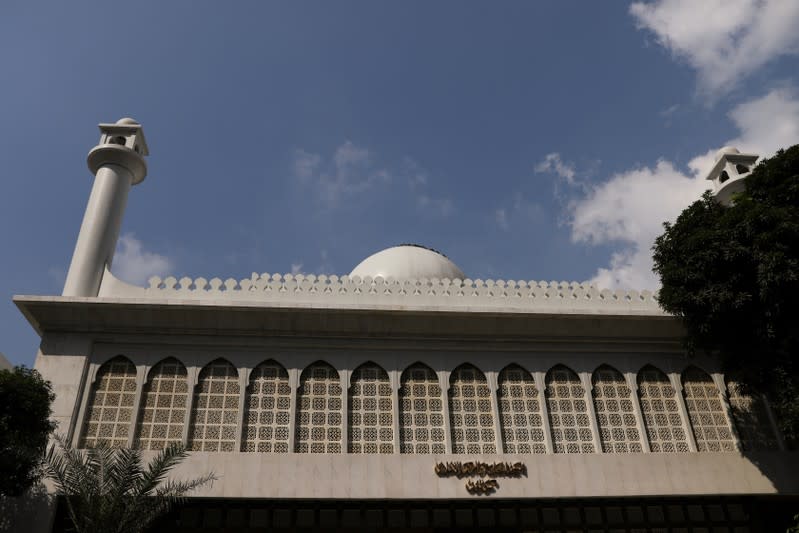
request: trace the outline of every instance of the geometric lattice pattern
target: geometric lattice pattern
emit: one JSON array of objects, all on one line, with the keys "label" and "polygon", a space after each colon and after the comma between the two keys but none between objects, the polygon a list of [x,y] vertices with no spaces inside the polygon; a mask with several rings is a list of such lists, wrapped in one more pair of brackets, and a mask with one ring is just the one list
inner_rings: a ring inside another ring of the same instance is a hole
[{"label": "geometric lattice pattern", "polygon": [[291,391],[288,374],[284,367],[273,361],[267,361],[254,368],[251,373],[249,390],[246,396],[241,451],[247,452],[276,453],[287,453],[289,449],[289,436]]},{"label": "geometric lattice pattern", "polygon": [[693,430],[698,451],[702,452],[735,451],[735,445],[730,424],[724,411],[720,392],[708,374],[695,367],[690,367],[684,371],[682,378],[686,406]]},{"label": "geometric lattice pattern", "polygon": [[584,389],[577,374],[563,365],[559,365],[549,370],[546,377],[546,398],[555,453],[594,453],[595,451]]},{"label": "geometric lattice pattern", "polygon": [[632,392],[621,373],[609,366],[603,365],[593,372],[593,398],[602,448],[603,453],[619,453],[642,452],[639,430],[633,408]]},{"label": "geometric lattice pattern", "polygon": [[474,454],[487,453],[496,453],[496,442],[490,390],[485,375],[474,366],[466,364],[459,367],[452,372],[450,379],[450,389],[449,402],[453,452]]},{"label": "geometric lattice pattern", "polygon": [[651,366],[647,366],[638,373],[639,398],[651,452],[688,452],[689,449],[682,419],[680,415],[677,400],[676,392],[669,379],[663,372]]},{"label": "geometric lattice pattern", "polygon": [[444,454],[446,450],[442,395],[442,390],[439,384],[439,379],[435,372],[427,366],[417,363],[407,368],[402,374],[399,395],[400,433],[400,443],[401,453],[434,454]]},{"label": "geometric lattice pattern", "polygon": [[226,452],[234,451],[236,438],[237,419],[239,408],[240,385],[237,370],[228,362],[222,359],[217,359],[204,367],[199,374],[198,383],[195,389],[188,448],[195,451]]},{"label": "geometric lattice pattern", "polygon": [[511,365],[500,372],[498,379],[498,390],[499,412],[504,449],[505,453],[529,454],[534,453],[546,453],[545,437],[542,418],[539,392],[531,374],[517,365]]},{"label": "geometric lattice pattern", "polygon": [[727,381],[728,396],[732,413],[742,448],[746,451],[755,450],[774,450],[778,448],[778,444],[771,426],[765,403],[759,395],[751,395],[744,392],[740,384],[734,381]]},{"label": "geometric lattice pattern", "polygon": [[392,391],[388,375],[385,370],[373,363],[368,363],[359,367],[352,373],[348,406],[349,410],[348,453],[389,454],[394,452],[393,438],[394,434],[393,421]]},{"label": "geometric lattice pattern", "polygon": [[297,405],[295,443],[295,453],[341,453],[342,421],[342,391],[338,372],[327,363],[317,362],[306,368],[301,375],[299,388],[297,392]]},{"label": "geometric lattice pattern", "polygon": [[152,368],[149,375],[149,382],[144,385],[134,447],[138,449],[153,450],[160,450],[170,443],[181,443],[186,416],[186,402],[188,394],[187,371],[183,364],[173,358],[169,358],[162,361]]},{"label": "geometric lattice pattern", "polygon": [[94,447],[102,443],[112,447],[126,447],[134,408],[136,389],[136,367],[126,358],[118,355],[101,366],[98,370],[88,403],[84,427],[78,448]]}]

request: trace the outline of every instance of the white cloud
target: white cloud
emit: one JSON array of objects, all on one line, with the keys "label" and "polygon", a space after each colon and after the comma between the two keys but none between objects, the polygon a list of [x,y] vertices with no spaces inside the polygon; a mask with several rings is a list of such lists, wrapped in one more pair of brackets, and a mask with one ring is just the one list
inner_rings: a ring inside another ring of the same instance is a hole
[{"label": "white cloud", "polygon": [[298,262],[296,263],[292,263],[291,266],[291,274],[299,274],[304,272],[303,269],[303,264],[302,262]]},{"label": "white cloud", "polygon": [[505,231],[509,231],[510,227],[508,217],[507,209],[503,208],[495,210],[495,221],[500,228]]},{"label": "white cloud", "polygon": [[358,146],[350,141],[346,141],[335,149],[331,157],[326,159],[318,154],[314,154],[301,149],[295,150],[293,168],[295,178],[304,184],[313,188],[313,193],[328,208],[337,207],[343,199],[363,193],[378,184],[390,183],[392,176],[388,171],[373,164],[370,153],[367,149]]},{"label": "white cloud", "polygon": [[700,91],[711,96],[727,93],[742,79],[775,58],[799,53],[799,33],[795,30],[799,22],[799,3],[795,0],[655,0],[649,3],[635,2],[629,8],[639,27],[655,33],[658,42],[675,56],[685,60],[697,71]]},{"label": "white cloud", "polygon": [[[661,159],[652,167],[635,168],[615,175],[605,182],[592,187],[570,206],[570,223],[573,241],[591,244],[617,243],[621,246],[613,255],[608,266],[598,270],[592,281],[601,287],[650,288],[657,288],[659,282],[652,270],[651,248],[657,235],[662,234],[662,222],[674,220],[684,208],[701,195],[709,185],[704,178],[714,162],[715,148],[698,155],[688,162],[688,172],[681,171],[671,162]],[[799,98],[791,89],[779,89],[735,107],[729,115],[740,134],[726,143],[747,152],[770,156],[778,149],[799,142]]]},{"label": "white cloud", "polygon": [[120,237],[114,258],[112,270],[118,278],[129,283],[141,285],[146,283],[147,279],[154,275],[164,276],[174,270],[174,262],[171,258],[145,250],[141,242],[130,232]]},{"label": "white cloud", "polygon": [[576,175],[573,164],[563,162],[559,153],[550,153],[545,156],[545,158],[534,167],[534,172],[539,173],[550,172],[555,174],[565,181],[570,185],[575,184],[575,175]]}]

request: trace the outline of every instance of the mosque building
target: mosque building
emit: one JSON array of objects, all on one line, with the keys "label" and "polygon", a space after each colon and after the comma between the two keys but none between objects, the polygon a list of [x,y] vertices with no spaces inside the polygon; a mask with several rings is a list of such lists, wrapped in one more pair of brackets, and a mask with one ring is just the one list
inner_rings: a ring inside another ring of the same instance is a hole
[{"label": "mosque building", "polygon": [[[42,339],[35,366],[54,387],[53,417],[71,445],[81,449],[102,443],[145,450],[147,455],[171,442],[183,442],[192,453],[173,475],[190,478],[213,471],[219,478],[161,521],[155,531],[457,531],[473,529],[556,532],[770,532],[776,516],[799,512],[799,455],[786,450],[765,398],[745,395],[714,359],[685,356],[680,321],[661,310],[652,292],[600,290],[586,283],[472,279],[441,252],[417,245],[392,246],[363,260],[347,275],[254,274],[245,279],[153,277],[145,288],[116,279],[110,269],[129,191],[146,177],[148,148],[141,125],[130,118],[100,126],[101,140],[87,158],[95,179],[61,296],[15,296],[15,303]],[[710,176],[718,190],[740,187],[757,157],[724,148]],[[64,531],[64,503],[40,514],[35,531]]]}]

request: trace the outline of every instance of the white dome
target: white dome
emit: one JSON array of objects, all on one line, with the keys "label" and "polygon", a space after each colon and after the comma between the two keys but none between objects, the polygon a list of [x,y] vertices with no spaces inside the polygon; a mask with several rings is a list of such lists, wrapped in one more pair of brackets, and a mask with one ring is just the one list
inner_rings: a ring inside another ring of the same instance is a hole
[{"label": "white dome", "polygon": [[441,279],[465,279],[465,275],[462,270],[444,255],[433,250],[417,245],[401,245],[385,249],[366,258],[351,271],[350,277],[356,276],[360,277],[406,279],[436,278]]}]

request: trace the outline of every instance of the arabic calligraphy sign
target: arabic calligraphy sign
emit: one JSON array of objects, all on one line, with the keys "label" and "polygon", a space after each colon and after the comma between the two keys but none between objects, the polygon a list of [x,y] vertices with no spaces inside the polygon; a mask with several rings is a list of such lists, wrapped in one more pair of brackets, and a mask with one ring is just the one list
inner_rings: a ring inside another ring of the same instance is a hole
[{"label": "arabic calligraphy sign", "polygon": [[460,479],[467,477],[491,478],[487,479],[467,480],[465,487],[470,494],[479,494],[483,495],[495,492],[499,487],[496,477],[518,478],[527,475],[526,465],[520,462],[513,463],[503,462],[488,463],[477,461],[459,462],[437,463],[434,468],[435,473],[440,477],[456,477]]}]

